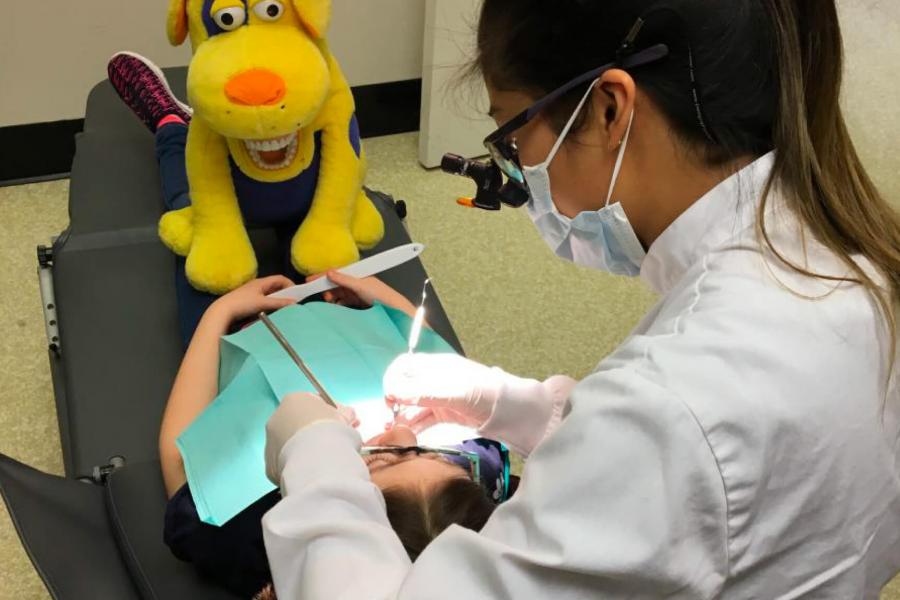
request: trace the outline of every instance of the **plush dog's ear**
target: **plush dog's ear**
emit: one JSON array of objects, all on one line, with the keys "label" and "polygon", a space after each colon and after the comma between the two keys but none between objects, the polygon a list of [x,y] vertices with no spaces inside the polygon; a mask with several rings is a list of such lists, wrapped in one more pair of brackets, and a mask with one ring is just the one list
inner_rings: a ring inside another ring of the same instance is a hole
[{"label": "plush dog's ear", "polygon": [[187,0],[170,0],[168,12],[167,27],[167,33],[170,43],[174,46],[180,46],[185,40],[188,33]]},{"label": "plush dog's ear", "polygon": [[293,0],[293,4],[300,19],[312,37],[316,39],[323,39],[330,23],[331,15],[331,0]]}]

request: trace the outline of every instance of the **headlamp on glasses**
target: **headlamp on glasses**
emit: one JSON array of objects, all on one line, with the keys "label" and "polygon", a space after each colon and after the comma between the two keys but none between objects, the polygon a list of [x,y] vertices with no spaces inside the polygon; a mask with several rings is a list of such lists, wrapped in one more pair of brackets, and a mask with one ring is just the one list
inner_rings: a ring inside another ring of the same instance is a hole
[{"label": "headlamp on glasses", "polygon": [[638,19],[618,51],[615,61],[583,74],[545,96],[491,134],[483,142],[491,158],[486,161],[470,161],[453,154],[445,155],[440,168],[447,173],[465,176],[473,179],[478,187],[477,196],[458,200],[461,205],[489,210],[499,210],[502,205],[518,208],[526,204],[530,196],[513,134],[531,121],[547,107],[576,88],[595,81],[611,68],[631,69],[657,62],[669,55],[669,48],[664,44],[658,44],[640,51],[635,51],[634,43],[644,24],[644,19]]}]

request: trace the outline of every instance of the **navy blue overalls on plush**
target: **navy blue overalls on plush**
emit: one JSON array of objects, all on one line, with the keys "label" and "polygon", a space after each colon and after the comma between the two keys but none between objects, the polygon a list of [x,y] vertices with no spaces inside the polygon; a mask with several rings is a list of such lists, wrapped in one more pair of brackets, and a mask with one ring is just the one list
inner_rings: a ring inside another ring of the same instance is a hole
[{"label": "navy blue overalls on plush", "polygon": [[[231,159],[231,172],[237,197],[246,224],[274,227],[278,242],[278,251],[284,259],[279,273],[296,281],[300,277],[292,267],[290,259],[291,240],[310,210],[319,179],[321,160],[321,131],[315,134],[315,149],[313,159],[309,167],[294,178],[281,183],[265,183],[254,180],[242,172]],[[160,128],[155,136],[165,210],[178,210],[191,205],[185,159],[185,151],[188,127],[178,124],[170,124]],[[194,289],[188,281],[185,272],[185,258],[177,257],[175,272],[181,334],[186,346],[189,342],[203,314],[217,297]],[[355,115],[350,122],[349,138],[358,157],[361,152],[361,142],[358,124]]]}]

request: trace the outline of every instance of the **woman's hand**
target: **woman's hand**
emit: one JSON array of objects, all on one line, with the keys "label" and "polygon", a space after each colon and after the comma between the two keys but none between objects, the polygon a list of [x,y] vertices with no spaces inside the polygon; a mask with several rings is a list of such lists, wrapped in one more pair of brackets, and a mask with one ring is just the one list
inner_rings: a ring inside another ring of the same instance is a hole
[{"label": "woman's hand", "polygon": [[263,312],[272,312],[297,303],[294,299],[271,298],[267,296],[295,285],[291,280],[283,276],[273,276],[252,281],[229,293],[215,301],[208,311],[232,322],[254,317]]},{"label": "woman's hand", "polygon": [[561,422],[570,396],[577,383],[574,379],[564,376],[555,376],[543,382],[517,377],[497,368],[490,368],[462,357],[450,354],[401,354],[385,372],[383,385],[388,406],[400,410],[395,422],[417,433],[441,423],[459,424],[477,429],[481,436],[502,442],[521,455],[528,456],[538,444],[557,428]]},{"label": "woman's hand", "polygon": [[371,307],[376,301],[411,315],[415,313],[416,307],[401,294],[375,277],[371,277],[360,279],[335,271],[331,271],[324,274],[309,277],[306,281],[313,281],[322,277],[326,277],[339,287],[324,293],[325,302],[356,308],[364,308]]},{"label": "woman's hand", "polygon": [[276,485],[281,485],[280,480],[283,466],[280,461],[282,449],[298,432],[317,422],[324,421],[335,421],[354,428],[358,427],[360,422],[353,408],[341,405],[336,408],[329,405],[319,396],[309,393],[292,393],[285,397],[267,423],[265,455],[268,478]]},{"label": "woman's hand", "polygon": [[[405,407],[400,409],[393,422],[385,427],[392,427],[403,426],[411,430],[414,434],[419,435],[431,428],[443,424],[454,424],[478,430],[484,423],[479,419],[473,418],[466,414],[449,408],[437,408]],[[392,406],[399,406],[398,403],[388,400],[388,404]],[[379,443],[369,442],[368,445],[380,445]]]},{"label": "woman's hand", "polygon": [[[384,376],[385,399],[390,408],[400,407],[397,423],[406,426],[418,433],[438,423],[452,423],[480,429],[491,416],[506,381],[510,376],[498,369],[493,369],[454,354],[403,354],[391,364]],[[410,411],[409,408],[421,408],[426,410]]]}]

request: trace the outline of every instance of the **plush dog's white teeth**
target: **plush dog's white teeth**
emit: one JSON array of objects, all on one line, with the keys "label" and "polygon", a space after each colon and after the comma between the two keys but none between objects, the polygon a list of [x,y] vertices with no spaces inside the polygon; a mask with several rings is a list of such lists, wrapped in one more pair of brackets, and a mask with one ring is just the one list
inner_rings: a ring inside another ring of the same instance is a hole
[{"label": "plush dog's white teeth", "polygon": [[[245,141],[245,145],[252,161],[258,168],[269,171],[279,170],[286,168],[292,164],[297,155],[299,144],[298,136],[295,134],[278,140],[256,141]],[[280,150],[285,149],[285,158],[279,163],[275,164],[269,163],[263,160],[260,153]],[[270,150],[268,144],[273,143],[277,145]],[[285,139],[286,143],[280,142]]]},{"label": "plush dog's white teeth", "polygon": [[244,140],[245,147],[249,150],[260,152],[271,152],[280,150],[288,147],[297,140],[297,133],[277,138],[265,140]]}]

